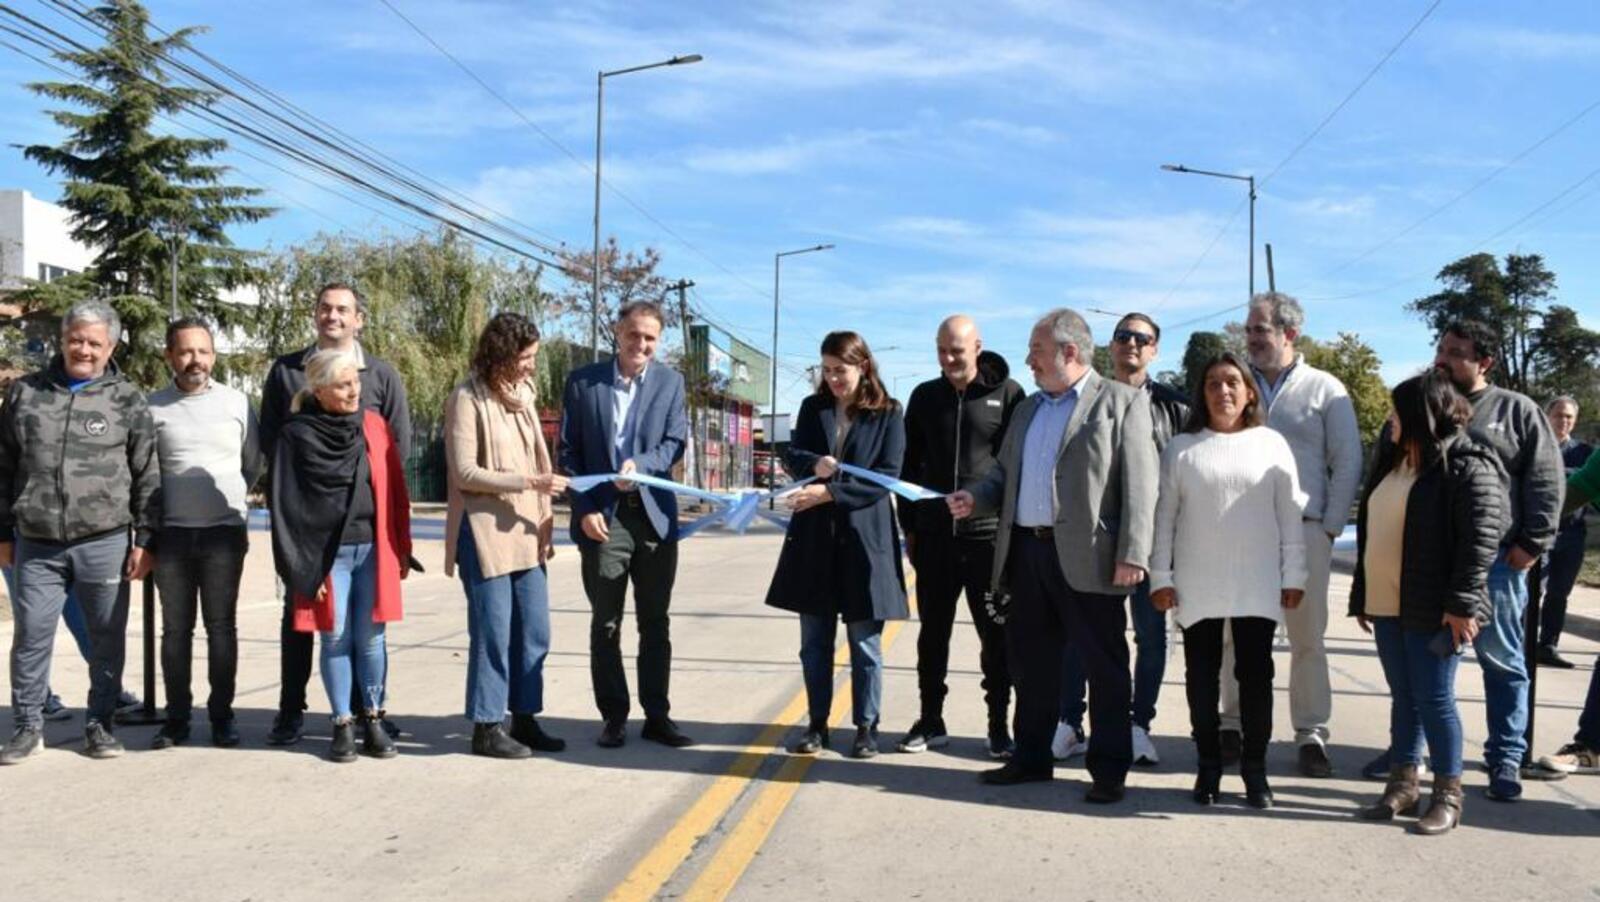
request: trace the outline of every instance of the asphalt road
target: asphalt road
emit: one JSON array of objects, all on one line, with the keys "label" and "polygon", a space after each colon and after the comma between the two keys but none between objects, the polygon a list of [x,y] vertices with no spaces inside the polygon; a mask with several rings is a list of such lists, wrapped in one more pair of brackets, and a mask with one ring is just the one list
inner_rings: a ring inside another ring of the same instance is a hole
[{"label": "asphalt road", "polygon": [[[1388,698],[1371,642],[1338,615],[1330,631],[1336,698],[1331,753],[1340,775],[1328,781],[1297,777],[1282,685],[1270,769],[1280,807],[1265,814],[1243,807],[1237,775],[1224,779],[1225,804],[1199,810],[1187,798],[1194,765],[1181,686],[1181,647],[1171,659],[1154,732],[1163,764],[1131,775],[1127,801],[1104,809],[1084,804],[1081,761],[1060,767],[1055,782],[1005,789],[982,786],[984,716],[971,626],[958,622],[946,716],[956,740],[944,751],[897,756],[891,744],[916,716],[915,622],[887,632],[884,755],[865,763],[826,753],[812,761],[781,752],[801,714],[797,621],[761,605],[781,537],[767,526],[741,538],[711,533],[684,543],[674,607],[673,714],[699,745],[674,751],[639,740],[637,715],[625,749],[600,750],[588,674],[587,618],[574,549],[564,546],[552,564],[554,649],[548,662],[545,725],[571,743],[566,752],[515,763],[472,757],[463,711],[466,637],[461,587],[442,575],[442,544],[424,539],[419,555],[430,571],[407,582],[406,620],[391,627],[391,711],[409,733],[396,760],[327,763],[326,699],[314,679],[310,736],[288,751],[264,745],[277,695],[277,603],[265,535],[255,532],[241,603],[240,750],[212,749],[198,720],[194,745],[146,752],[154,727],[123,727],[129,754],[105,763],[81,757],[81,719],[48,725],[46,754],[0,773],[0,899],[633,899],[654,897],[887,899],[1122,898],[1241,899],[1579,899],[1600,897],[1600,777],[1528,785],[1526,800],[1511,806],[1483,799],[1484,774],[1469,768],[1464,826],[1442,839],[1413,838],[1400,825],[1361,823],[1352,813],[1379,792],[1356,771],[1386,740]],[[1539,751],[1550,751],[1571,736],[1597,650],[1592,634],[1566,642],[1580,669],[1540,672]],[[1478,761],[1484,731],[1481,680],[1469,655],[1459,680],[1470,764]],[[53,681],[69,703],[82,702],[85,670],[63,631]],[[129,635],[128,686],[141,683],[137,607]],[[1600,613],[1600,597],[1588,591],[1573,600],[1577,615]],[[847,723],[847,677],[842,675],[836,716]],[[1335,574],[1335,609],[1342,612],[1348,578]],[[196,702],[204,698],[203,665],[197,667]],[[848,747],[849,732],[840,726],[834,745]]]}]

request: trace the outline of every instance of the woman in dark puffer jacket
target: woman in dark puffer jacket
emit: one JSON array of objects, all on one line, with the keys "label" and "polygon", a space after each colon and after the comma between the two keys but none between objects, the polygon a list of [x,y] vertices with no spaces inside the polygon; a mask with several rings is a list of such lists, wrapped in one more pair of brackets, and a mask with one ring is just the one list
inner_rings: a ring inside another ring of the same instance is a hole
[{"label": "woman in dark puffer jacket", "polygon": [[1413,832],[1430,835],[1450,831],[1460,820],[1463,740],[1453,683],[1461,650],[1474,638],[1488,614],[1487,575],[1507,520],[1501,467],[1494,453],[1476,444],[1463,430],[1473,411],[1443,373],[1431,371],[1398,384],[1390,395],[1395,409],[1384,436],[1380,438],[1358,513],[1358,556],[1348,612],[1374,637],[1391,697],[1391,776],[1380,801],[1360,811],[1360,817],[1380,821],[1415,812],[1420,802],[1418,775],[1424,736],[1435,773],[1432,798],[1426,813],[1413,825]]}]

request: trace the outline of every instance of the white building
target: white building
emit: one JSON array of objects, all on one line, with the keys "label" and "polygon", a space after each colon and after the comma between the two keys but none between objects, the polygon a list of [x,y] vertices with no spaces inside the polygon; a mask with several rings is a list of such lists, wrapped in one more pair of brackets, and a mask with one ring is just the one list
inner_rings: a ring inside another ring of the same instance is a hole
[{"label": "white building", "polygon": [[35,198],[26,190],[0,190],[0,290],[21,289],[30,280],[47,282],[86,269],[94,258],[93,251],[69,237],[68,210],[52,203]]}]

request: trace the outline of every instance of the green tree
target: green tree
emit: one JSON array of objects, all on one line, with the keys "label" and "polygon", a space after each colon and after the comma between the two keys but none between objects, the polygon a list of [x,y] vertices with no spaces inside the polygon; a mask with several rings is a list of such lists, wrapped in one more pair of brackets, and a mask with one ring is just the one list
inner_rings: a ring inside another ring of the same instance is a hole
[{"label": "green tree", "polygon": [[114,0],[94,11],[108,33],[103,47],[54,54],[81,74],[82,81],[30,83],[33,92],[72,107],[48,113],[68,133],[59,145],[28,145],[25,156],[65,179],[61,203],[70,213],[71,237],[96,251],[93,263],[87,272],[28,292],[23,302],[57,311],[88,295],[105,297],[119,312],[127,332],[124,371],[149,386],[167,378],[160,352],[169,305],[164,299],[173,253],[167,240],[177,237],[180,310],[205,317],[224,329],[248,324],[250,310],[222,300],[221,293],[258,281],[253,254],[233,246],[226,233],[229,226],[260,221],[274,210],[252,203],[259,190],[224,184],[230,168],[206,162],[227,147],[225,140],[210,138],[184,138],[152,131],[155,117],[214,102],[216,93],[172,84],[164,72],[163,56],[183,49],[201,29],[184,27],[159,40],[150,37],[148,12],[135,0]]},{"label": "green tree", "polygon": [[1185,349],[1182,360],[1182,377],[1184,390],[1191,394],[1196,390],[1203,376],[1203,370],[1208,362],[1228,349],[1226,336],[1221,333],[1205,331],[1198,331],[1191,334]]},{"label": "green tree", "polygon": [[1600,333],[1583,327],[1574,309],[1561,305],[1552,305],[1543,316],[1541,325],[1535,331],[1534,369],[1538,375],[1536,394],[1543,403],[1562,395],[1572,396],[1580,405],[1580,418],[1578,431],[1587,436],[1600,435],[1600,376],[1596,363],[1600,358]]},{"label": "green tree", "polygon": [[[368,312],[361,340],[366,349],[392,363],[405,381],[414,418],[430,422],[440,418],[449,392],[465,374],[476,339],[488,317],[505,309],[527,315],[545,330],[549,297],[540,286],[543,270],[480,254],[460,234],[448,229],[404,239],[391,236],[373,240],[343,235],[320,235],[273,257],[256,319],[255,365],[261,373],[274,356],[305,346],[313,339],[312,312],[316,291],[329,281],[350,281],[367,299]],[[558,336],[546,335],[541,344],[541,367],[568,365]],[[541,394],[541,404],[559,403],[555,394]],[[541,373],[540,388],[546,390],[553,379]]]},{"label": "green tree", "polygon": [[1537,353],[1536,319],[1543,316],[1539,306],[1549,300],[1557,282],[1540,255],[1507,254],[1504,269],[1492,254],[1480,253],[1456,260],[1441,269],[1437,277],[1444,289],[1409,303],[1406,308],[1415,313],[1437,334],[1455,319],[1477,319],[1493,327],[1500,336],[1494,382],[1526,394],[1535,380],[1533,366]]},{"label": "green tree", "polygon": [[1296,342],[1297,348],[1304,356],[1305,362],[1338,378],[1352,399],[1363,443],[1370,447],[1391,410],[1389,391],[1381,376],[1381,361],[1375,351],[1354,333],[1340,332],[1335,341],[1323,343],[1302,335]]}]

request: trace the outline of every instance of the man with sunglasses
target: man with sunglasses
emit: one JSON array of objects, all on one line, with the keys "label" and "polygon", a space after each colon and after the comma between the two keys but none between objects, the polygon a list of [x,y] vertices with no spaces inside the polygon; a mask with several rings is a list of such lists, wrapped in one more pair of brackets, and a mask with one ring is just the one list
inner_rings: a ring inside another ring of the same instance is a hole
[{"label": "man with sunglasses", "polygon": [[[1159,453],[1181,428],[1190,408],[1183,392],[1150,378],[1147,370],[1159,352],[1160,328],[1147,314],[1135,312],[1123,316],[1113,331],[1110,349],[1114,380],[1145,391],[1150,402],[1154,439]],[[1150,600],[1149,577],[1144,578],[1129,597],[1136,649],[1131,715],[1133,763],[1149,767],[1159,763],[1159,756],[1149,736],[1167,658],[1167,630],[1165,613],[1155,609]],[[1082,726],[1086,709],[1087,682],[1083,665],[1069,645],[1062,662],[1062,686],[1060,718],[1052,745],[1052,754],[1061,761],[1088,750]]]}]

